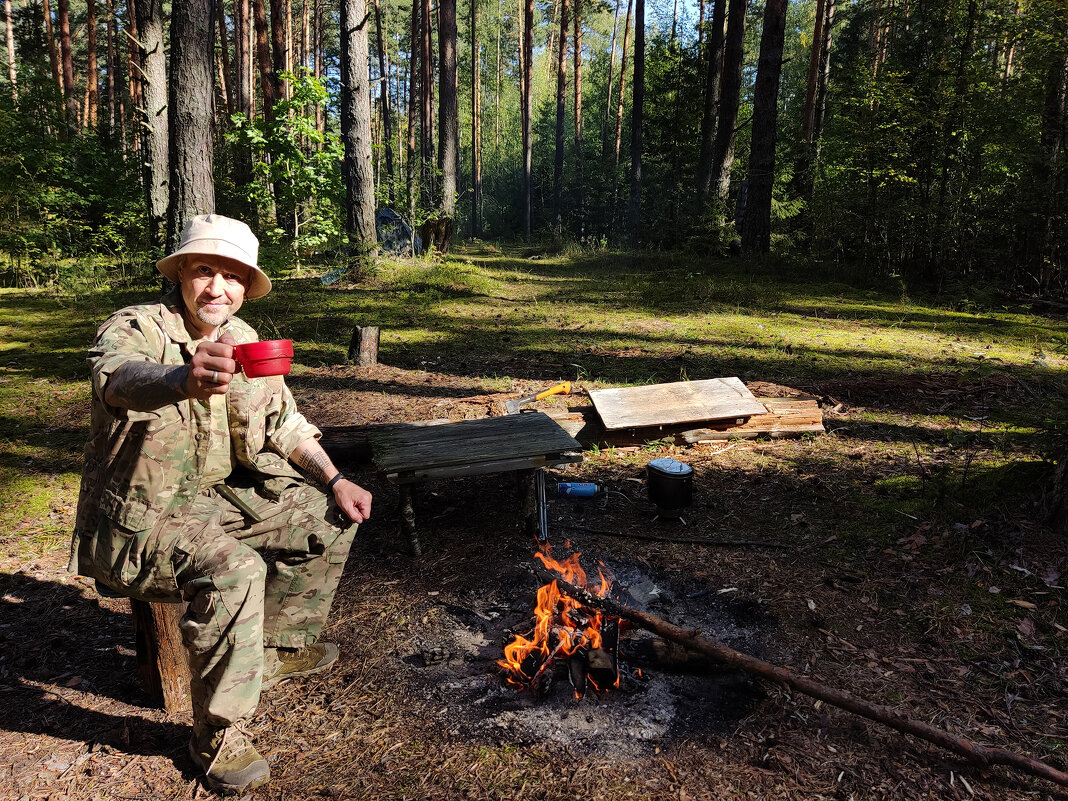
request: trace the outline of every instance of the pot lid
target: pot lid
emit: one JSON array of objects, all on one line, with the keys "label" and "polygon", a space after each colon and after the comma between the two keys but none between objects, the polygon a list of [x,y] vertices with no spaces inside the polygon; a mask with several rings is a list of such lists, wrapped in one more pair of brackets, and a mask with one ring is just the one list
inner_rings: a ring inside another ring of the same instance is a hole
[{"label": "pot lid", "polygon": [[693,468],[689,465],[670,458],[659,458],[649,462],[648,466],[660,472],[675,475],[687,475],[693,472]]}]

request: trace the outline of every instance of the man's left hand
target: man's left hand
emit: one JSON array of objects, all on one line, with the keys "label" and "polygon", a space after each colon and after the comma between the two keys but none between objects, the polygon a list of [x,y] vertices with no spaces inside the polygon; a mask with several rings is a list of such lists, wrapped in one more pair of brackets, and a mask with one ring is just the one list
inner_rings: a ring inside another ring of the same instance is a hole
[{"label": "man's left hand", "polygon": [[334,498],[341,511],[353,522],[360,524],[370,517],[372,499],[371,493],[348,479],[340,479],[333,487]]}]

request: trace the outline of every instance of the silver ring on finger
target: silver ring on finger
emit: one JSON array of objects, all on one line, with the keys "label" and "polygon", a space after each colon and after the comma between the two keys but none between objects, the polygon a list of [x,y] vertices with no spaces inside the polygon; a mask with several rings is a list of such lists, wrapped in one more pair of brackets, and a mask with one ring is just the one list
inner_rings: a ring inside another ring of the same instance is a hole
[{"label": "silver ring on finger", "polygon": [[212,382],[217,384],[218,383],[219,383],[217,379],[218,375],[218,371],[217,370],[213,370],[212,377]]}]

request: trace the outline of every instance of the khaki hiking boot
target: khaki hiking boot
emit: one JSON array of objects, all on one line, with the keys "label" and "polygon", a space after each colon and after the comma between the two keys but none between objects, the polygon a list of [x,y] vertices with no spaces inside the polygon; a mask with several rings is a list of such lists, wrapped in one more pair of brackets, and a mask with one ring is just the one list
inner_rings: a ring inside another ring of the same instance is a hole
[{"label": "khaki hiking boot", "polygon": [[248,734],[237,725],[222,728],[194,725],[194,732],[189,745],[189,752],[194,762],[204,771],[207,784],[214,790],[225,793],[234,793],[259,787],[269,780],[269,765],[254,747]]},{"label": "khaki hiking boot", "polygon": [[339,651],[337,644],[326,642],[317,642],[302,649],[292,649],[265,647],[264,652],[263,687],[267,688],[279,682],[290,678],[315,674],[328,668],[338,659]]}]

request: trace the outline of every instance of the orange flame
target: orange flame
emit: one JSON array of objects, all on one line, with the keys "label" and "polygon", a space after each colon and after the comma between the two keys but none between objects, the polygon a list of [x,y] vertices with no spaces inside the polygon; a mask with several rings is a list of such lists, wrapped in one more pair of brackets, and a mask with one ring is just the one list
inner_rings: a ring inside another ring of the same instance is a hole
[{"label": "orange flame", "polygon": [[[563,593],[554,580],[538,589],[535,611],[535,625],[529,638],[519,634],[504,648],[504,658],[496,663],[507,671],[509,682],[521,686],[533,684],[551,664],[553,658],[569,656],[582,647],[596,649],[602,646],[601,626],[604,618],[599,611],[583,606],[579,601]],[[558,561],[550,555],[551,547],[547,545],[535,555],[547,569],[558,574],[566,582],[586,589],[600,597],[607,595],[612,580],[598,567],[599,584],[597,588],[588,586],[586,574],[579,562],[581,553],[573,553],[565,561]]]}]

